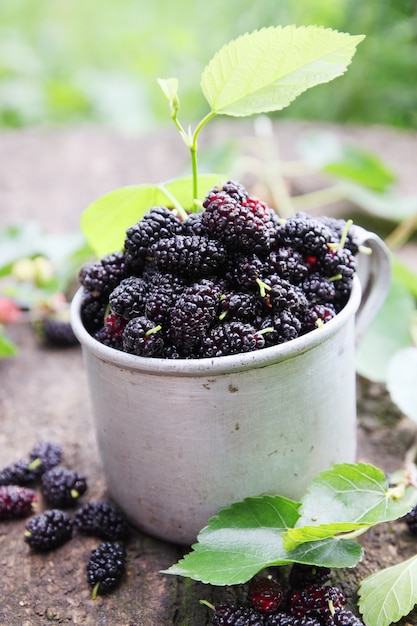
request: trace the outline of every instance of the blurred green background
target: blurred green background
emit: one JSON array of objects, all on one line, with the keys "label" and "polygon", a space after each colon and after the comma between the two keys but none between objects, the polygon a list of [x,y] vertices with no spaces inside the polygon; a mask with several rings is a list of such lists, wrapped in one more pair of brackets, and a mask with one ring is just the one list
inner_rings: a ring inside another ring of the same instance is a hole
[{"label": "blurred green background", "polygon": [[156,82],[157,77],[176,76],[180,81],[181,117],[187,124],[199,119],[209,110],[198,86],[202,70],[213,55],[223,44],[243,33],[265,26],[292,23],[298,25],[316,24],[355,34],[365,34],[347,74],[336,84],[321,86],[307,92],[279,115],[285,117],[367,124],[383,124],[406,128],[417,128],[417,0],[256,0],[186,0],[145,2],[141,0],[14,0],[0,3],[0,126],[7,127],[94,122],[134,132],[142,132],[169,122],[167,103]]}]

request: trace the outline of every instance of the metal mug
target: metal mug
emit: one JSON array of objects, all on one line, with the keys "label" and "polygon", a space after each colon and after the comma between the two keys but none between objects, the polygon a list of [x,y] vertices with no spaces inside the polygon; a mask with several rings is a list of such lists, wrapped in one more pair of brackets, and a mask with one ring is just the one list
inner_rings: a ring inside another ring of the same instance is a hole
[{"label": "metal mug", "polygon": [[390,256],[379,236],[355,226],[360,241],[371,249],[372,255],[358,255],[359,266],[350,298],[345,307],[325,325],[289,342],[248,353],[214,358],[175,360],[139,357],[110,348],[91,338],[80,320],[81,288],[75,296],[71,308],[73,329],[82,346],[95,422],[96,435],[109,494],[138,528],[161,539],[187,545],[194,542],[199,532],[219,509],[246,497],[267,493],[278,494],[297,500],[317,473],[337,463],[355,461],[356,447],[355,347],[387,295],[390,281]]}]

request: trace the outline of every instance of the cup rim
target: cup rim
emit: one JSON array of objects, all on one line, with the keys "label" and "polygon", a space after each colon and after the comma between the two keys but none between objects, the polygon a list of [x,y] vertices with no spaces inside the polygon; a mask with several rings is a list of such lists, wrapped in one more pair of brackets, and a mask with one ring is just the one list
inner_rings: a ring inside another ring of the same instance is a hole
[{"label": "cup rim", "polygon": [[227,373],[265,366],[291,358],[308,351],[328,340],[355,315],[359,307],[361,299],[361,287],[358,277],[354,276],[351,293],[348,301],[341,311],[324,325],[290,341],[251,352],[215,357],[207,357],[199,359],[169,359],[138,356],[114,349],[99,342],[90,335],[82,323],[80,312],[83,288],[78,289],[71,302],[71,322],[72,328],[84,351],[90,353],[100,360],[112,364],[117,367],[150,374],[181,375],[188,376],[193,375],[197,376]]}]

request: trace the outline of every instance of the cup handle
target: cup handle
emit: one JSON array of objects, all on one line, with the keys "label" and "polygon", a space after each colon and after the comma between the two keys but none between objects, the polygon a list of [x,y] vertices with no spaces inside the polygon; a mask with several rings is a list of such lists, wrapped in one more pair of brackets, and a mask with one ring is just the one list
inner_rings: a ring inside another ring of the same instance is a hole
[{"label": "cup handle", "polygon": [[355,329],[356,345],[360,342],[371,323],[384,302],[389,291],[391,280],[391,254],[387,246],[379,236],[357,225],[352,225],[353,235],[358,245],[366,247],[370,250],[370,254],[363,253],[359,252],[357,256],[357,274],[361,285],[362,293],[361,302],[356,314]]}]

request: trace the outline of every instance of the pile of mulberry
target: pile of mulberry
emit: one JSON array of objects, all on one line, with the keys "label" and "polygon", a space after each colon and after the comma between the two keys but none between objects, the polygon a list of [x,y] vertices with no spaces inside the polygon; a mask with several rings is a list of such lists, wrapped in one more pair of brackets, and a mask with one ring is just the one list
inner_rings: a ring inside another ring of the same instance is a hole
[{"label": "pile of mulberry", "polygon": [[281,577],[279,581],[274,579],[273,575],[255,577],[248,584],[246,599],[238,603],[221,603],[215,606],[207,602],[201,601],[212,609],[212,626],[363,626],[362,622],[351,610],[347,608],[345,598],[339,588],[327,583],[330,577],[331,571],[327,568],[293,563],[286,581]]},{"label": "pile of mulberry", "polygon": [[[261,200],[249,194],[240,183],[228,180],[222,187],[215,187],[208,192],[200,210],[185,219],[177,217],[173,208],[157,206],[149,210],[141,220],[127,229],[123,249],[84,266],[78,275],[82,286],[81,318],[86,329],[95,339],[109,347],[139,356],[168,359],[210,358],[260,349],[293,340],[326,324],[341,311],[349,299],[356,270],[356,255],[359,250],[353,227],[342,219],[313,217],[301,212],[283,220]],[[240,323],[231,340],[230,322]],[[250,332],[243,329],[244,324],[251,324]]]}]

